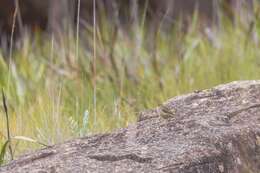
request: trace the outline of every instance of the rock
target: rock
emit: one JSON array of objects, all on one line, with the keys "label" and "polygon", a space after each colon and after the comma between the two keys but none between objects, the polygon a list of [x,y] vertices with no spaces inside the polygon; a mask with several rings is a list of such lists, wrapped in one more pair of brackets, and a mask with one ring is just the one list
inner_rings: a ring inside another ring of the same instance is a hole
[{"label": "rock", "polygon": [[179,96],[164,103],[163,105],[151,110],[146,111],[141,114],[138,122],[126,128],[118,130],[110,134],[102,134],[70,141],[47,148],[22,156],[6,165],[0,168],[0,173],[28,172],[33,173],[40,172],[44,173],[93,172],[156,172],[189,173],[255,173],[260,172],[260,81],[242,81],[218,86],[208,90],[198,91],[183,96]]}]

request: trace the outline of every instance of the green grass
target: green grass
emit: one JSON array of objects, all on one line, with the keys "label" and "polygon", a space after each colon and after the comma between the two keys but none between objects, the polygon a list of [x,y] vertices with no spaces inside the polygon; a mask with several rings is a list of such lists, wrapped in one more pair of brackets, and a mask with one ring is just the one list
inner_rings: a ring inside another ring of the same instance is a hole
[{"label": "green grass", "polygon": [[[223,23],[218,31],[212,30],[211,37],[196,25],[189,27],[187,33],[183,33],[178,27],[168,32],[159,31],[155,40],[149,40],[149,35],[142,24],[135,34],[139,33],[141,38],[138,42],[131,35],[119,30],[116,35],[113,27],[105,22],[97,31],[97,72],[96,76],[97,82],[97,123],[94,125],[93,108],[93,85],[92,28],[87,28],[80,36],[85,39],[79,43],[79,57],[77,60],[75,38],[71,35],[64,36],[60,41],[53,42],[53,39],[42,34],[35,34],[34,37],[26,36],[20,45],[19,49],[14,50],[10,72],[10,82],[8,87],[8,63],[3,54],[0,55],[0,88],[4,88],[8,99],[11,131],[12,136],[25,136],[49,145],[80,136],[102,132],[109,132],[114,129],[126,126],[136,121],[136,116],[138,112],[148,108],[153,108],[169,98],[198,89],[208,88],[218,84],[237,80],[260,79],[260,52],[258,40],[260,28],[256,19],[253,31],[248,32],[248,27],[234,26],[228,22]],[[40,146],[33,143],[13,141],[13,146],[16,155]],[[0,140],[3,145],[6,140],[6,132],[4,110],[0,109]],[[148,43],[156,43],[156,49],[149,49]],[[252,35],[258,36],[252,40]],[[89,121],[86,113],[89,112]]]}]

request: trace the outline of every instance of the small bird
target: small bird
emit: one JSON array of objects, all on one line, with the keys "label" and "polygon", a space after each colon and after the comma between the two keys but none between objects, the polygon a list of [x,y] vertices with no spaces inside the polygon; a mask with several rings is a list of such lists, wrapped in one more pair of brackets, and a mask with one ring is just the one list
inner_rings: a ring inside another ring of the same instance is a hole
[{"label": "small bird", "polygon": [[165,119],[168,119],[174,117],[176,114],[176,110],[174,108],[170,108],[164,105],[163,105],[159,108],[161,109],[161,113],[160,116]]}]

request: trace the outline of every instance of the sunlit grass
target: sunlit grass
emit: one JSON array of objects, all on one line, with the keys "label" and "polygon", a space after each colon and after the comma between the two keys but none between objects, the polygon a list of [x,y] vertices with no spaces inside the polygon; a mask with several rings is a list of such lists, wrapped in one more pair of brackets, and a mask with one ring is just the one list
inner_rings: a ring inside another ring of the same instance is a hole
[{"label": "sunlit grass", "polygon": [[[25,37],[20,48],[13,52],[13,63],[10,70],[10,90],[6,93],[9,106],[12,136],[26,136],[37,140],[49,145],[84,135],[102,132],[109,132],[114,129],[126,126],[136,121],[136,116],[139,111],[156,106],[169,98],[198,89],[208,88],[218,84],[235,80],[260,79],[260,51],[257,37],[252,39],[252,32],[248,35],[246,30],[226,22],[220,30],[208,29],[207,33],[204,29],[194,26],[185,34],[177,28],[167,33],[160,30],[155,40],[149,40],[149,34],[142,34],[141,49],[136,53],[135,40],[120,30],[114,33],[114,27],[104,23],[97,31],[96,91],[97,101],[97,123],[94,127],[93,82],[93,61],[92,47],[93,40],[91,27],[81,34],[81,39],[79,46],[75,46],[75,40],[72,35],[65,36],[60,40],[53,42],[53,39],[40,34],[33,38],[29,36]],[[1,54],[0,59],[0,87],[6,89],[8,80],[8,62]],[[16,154],[39,147],[39,145],[22,142],[14,144]],[[0,137],[4,143],[5,128],[4,113],[1,108],[0,115]],[[157,43],[156,53],[158,61],[154,62],[154,50],[150,50],[148,44],[152,42]],[[85,113],[89,111],[89,120],[87,124],[84,120]],[[140,33],[147,33],[142,27]]]}]

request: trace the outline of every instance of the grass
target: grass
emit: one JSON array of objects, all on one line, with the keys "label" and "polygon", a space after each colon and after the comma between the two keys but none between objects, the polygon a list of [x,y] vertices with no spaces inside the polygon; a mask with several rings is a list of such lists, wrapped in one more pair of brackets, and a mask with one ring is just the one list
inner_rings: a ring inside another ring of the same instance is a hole
[{"label": "grass", "polygon": [[[96,31],[96,63],[93,62],[93,28],[87,28],[81,32],[81,40],[77,40],[78,44],[74,45],[76,38],[71,34],[62,37],[60,41],[54,41],[53,37],[49,37],[38,32],[33,36],[25,35],[18,48],[12,52],[12,60],[9,68],[9,63],[3,53],[0,54],[0,88],[6,89],[8,85],[8,72],[10,76],[9,89],[6,94],[9,111],[11,132],[13,136],[24,136],[29,137],[47,145],[58,143],[76,137],[103,132],[109,132],[114,129],[126,126],[136,121],[136,116],[139,111],[157,106],[164,101],[174,96],[200,89],[208,88],[218,84],[237,80],[260,79],[260,53],[259,44],[260,24],[256,19],[252,29],[238,25],[234,26],[228,21],[224,22],[219,30],[214,29],[202,30],[197,23],[188,28],[186,34],[177,27],[167,32],[159,30],[155,40],[149,40],[149,34],[143,24],[136,30],[140,35],[140,47],[137,52],[136,40],[131,38],[132,33],[128,34],[104,21],[100,24]],[[15,155],[40,147],[37,143],[29,143],[25,141],[12,142]],[[4,146],[6,139],[5,111],[0,109],[0,141]],[[150,42],[155,43],[156,49],[149,49]],[[93,96],[96,96],[96,109],[93,100]],[[94,125],[95,117],[96,110],[96,125]],[[96,93],[93,92],[96,85]]]}]

